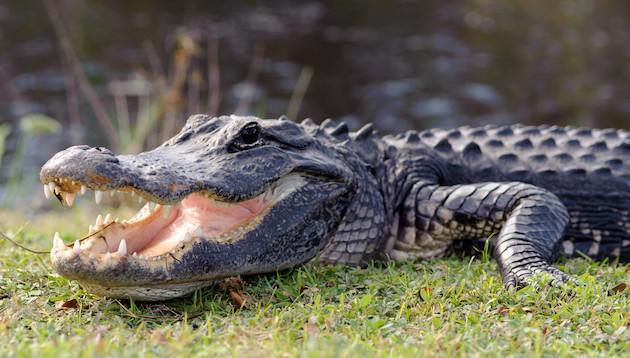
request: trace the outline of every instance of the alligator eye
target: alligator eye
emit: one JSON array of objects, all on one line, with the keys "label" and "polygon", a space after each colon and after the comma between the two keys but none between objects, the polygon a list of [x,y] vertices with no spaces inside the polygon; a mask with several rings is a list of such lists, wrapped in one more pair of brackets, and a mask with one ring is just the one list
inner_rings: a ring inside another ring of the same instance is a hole
[{"label": "alligator eye", "polygon": [[243,144],[250,145],[256,143],[259,139],[260,129],[257,123],[251,123],[242,129],[242,130],[240,134],[240,140],[241,138]]}]

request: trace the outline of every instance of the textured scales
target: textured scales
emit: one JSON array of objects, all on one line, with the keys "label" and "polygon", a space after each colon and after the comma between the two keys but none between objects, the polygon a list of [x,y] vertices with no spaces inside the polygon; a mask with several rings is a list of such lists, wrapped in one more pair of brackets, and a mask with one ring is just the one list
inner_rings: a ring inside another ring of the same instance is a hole
[{"label": "textured scales", "polygon": [[[133,192],[155,203],[137,215],[144,222],[160,223],[140,231],[135,221],[103,228],[98,237],[71,249],[56,239],[51,258],[56,271],[98,295],[154,300],[176,297],[228,276],[273,271],[314,261],[356,265],[375,258],[403,260],[440,256],[450,252],[474,252],[473,247],[483,246],[488,236],[507,288],[526,286],[534,273],[547,274],[555,286],[574,279],[549,265],[560,255],[630,260],[630,136],[627,131],[545,126],[465,127],[446,131],[435,129],[379,138],[369,125],[357,132],[349,132],[347,126],[327,120],[318,127],[308,119],[298,125],[283,118],[275,120],[231,116],[215,118],[199,115],[191,117],[181,133],[154,150],[135,156],[115,156],[105,148],[72,147],[55,155],[42,169],[40,176],[47,196],[53,191],[63,203],[90,189],[98,192],[110,190]],[[222,221],[196,213],[193,203],[220,207],[211,211],[226,219],[232,214],[224,207],[267,207],[237,224],[224,232],[198,220]],[[159,231],[165,241],[155,240],[145,246],[130,232]],[[127,252],[128,246],[157,255],[148,257]],[[154,216],[164,209],[164,222]],[[193,216],[177,208],[180,202]],[[157,248],[169,246],[168,252],[160,253]],[[169,222],[181,223],[175,231]]]},{"label": "textured scales", "polygon": [[[547,190],[556,195],[568,210],[570,219],[563,248],[565,256],[576,256],[577,250],[594,257],[620,256],[622,248],[630,246],[630,229],[628,211],[630,207],[630,139],[627,131],[614,129],[596,130],[581,128],[548,126],[532,127],[515,125],[510,127],[488,126],[484,128],[464,127],[447,131],[441,130],[429,130],[419,133],[420,147],[425,146],[437,156],[432,167],[443,166],[444,173],[439,180],[440,184],[446,186],[487,182],[517,182],[528,183]],[[415,133],[384,139],[392,145],[401,147],[406,143],[415,141]],[[484,195],[478,192],[470,196],[468,203],[473,208],[480,204],[470,204],[474,196],[480,198]],[[612,249],[599,248],[602,241]],[[487,218],[489,213],[479,213],[480,217]],[[458,209],[451,205],[451,211]],[[421,212],[427,212],[426,206]]]}]

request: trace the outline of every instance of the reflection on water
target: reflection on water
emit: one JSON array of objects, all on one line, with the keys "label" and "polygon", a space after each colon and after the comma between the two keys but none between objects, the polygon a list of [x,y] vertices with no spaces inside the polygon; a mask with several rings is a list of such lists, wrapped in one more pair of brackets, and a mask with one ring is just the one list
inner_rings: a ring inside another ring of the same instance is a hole
[{"label": "reflection on water", "polygon": [[[116,128],[133,125],[145,107],[161,98],[159,111],[178,128],[192,111],[230,113],[238,109],[264,117],[276,117],[289,111],[297,120],[309,116],[317,122],[329,117],[345,120],[354,128],[371,121],[383,132],[473,124],[526,122],[630,128],[630,2],[585,0],[443,1],[346,1],[310,2],[287,0],[267,1],[262,6],[250,1],[205,2],[156,0],[133,1],[55,1],[72,45],[109,115],[118,118]],[[94,111],[71,74],[71,65],[61,60],[59,43],[44,7],[40,3],[0,0],[0,121],[7,122],[33,112],[41,112],[61,120],[68,128],[75,119],[79,134],[64,136],[52,146],[60,147],[78,139],[94,144],[108,144]],[[176,61],[187,61],[178,83]],[[161,138],[147,136],[145,146],[158,144]],[[171,84],[166,93],[160,94],[160,83]],[[219,75],[211,79],[212,65]],[[212,61],[214,44],[218,60]],[[123,104],[129,113],[121,117]],[[186,55],[177,50],[187,46]],[[68,89],[77,92],[67,97]]]},{"label": "reflection on water", "polygon": [[[623,1],[566,0],[562,1],[529,0],[502,2],[476,0],[447,2],[442,1],[398,2],[383,1],[323,2],[275,1],[258,6],[248,1],[212,2],[187,2],[177,8],[170,0],[129,2],[123,1],[64,1],[59,8],[72,42],[92,83],[96,86],[105,103],[115,106],[106,85],[113,80],[128,79],[135,72],[150,69],[149,61],[143,47],[147,39],[156,48],[165,72],[177,31],[187,31],[201,46],[206,35],[218,39],[221,97],[218,113],[231,113],[236,109],[256,44],[264,44],[264,56],[248,112],[267,117],[274,117],[285,113],[302,68],[312,67],[314,71],[298,115],[319,120],[329,117],[348,120],[354,126],[373,120],[381,130],[392,131],[433,126],[448,127],[464,124],[525,122],[627,127],[626,118],[630,112],[630,46],[629,35],[630,3]],[[0,8],[2,77],[8,81],[2,87],[2,120],[11,120],[27,112],[44,112],[56,118],[67,118],[64,81],[57,40],[43,8],[22,2],[4,0]],[[207,54],[200,54],[198,68],[202,77],[207,71]],[[179,105],[179,121],[187,116],[187,107]],[[205,98],[207,86],[201,82],[201,98]],[[83,108],[81,116],[94,116]]]}]

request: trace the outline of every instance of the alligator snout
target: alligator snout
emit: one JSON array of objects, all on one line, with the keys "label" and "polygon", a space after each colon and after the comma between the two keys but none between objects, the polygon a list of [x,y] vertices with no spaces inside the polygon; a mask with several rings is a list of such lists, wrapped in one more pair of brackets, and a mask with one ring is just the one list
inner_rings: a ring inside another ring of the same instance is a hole
[{"label": "alligator snout", "polygon": [[[41,179],[45,182],[50,182],[60,178],[74,178],[79,181],[97,186],[101,186],[113,183],[120,174],[122,168],[120,168],[120,161],[109,149],[102,147],[91,147],[84,145],[71,147],[58,153],[45,164],[40,173]],[[99,173],[97,176],[92,173]]]}]

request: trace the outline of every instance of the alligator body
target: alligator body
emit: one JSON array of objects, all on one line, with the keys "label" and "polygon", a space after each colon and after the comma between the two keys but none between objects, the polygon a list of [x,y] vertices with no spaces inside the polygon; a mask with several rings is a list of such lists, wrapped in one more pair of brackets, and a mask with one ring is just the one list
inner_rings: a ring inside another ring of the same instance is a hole
[{"label": "alligator body", "polygon": [[306,263],[319,262],[359,265],[373,259],[410,260],[444,255],[452,251],[469,250],[473,244],[489,239],[507,288],[526,286],[536,272],[549,275],[552,284],[561,285],[574,279],[550,265],[560,255],[571,257],[584,254],[597,259],[610,258],[626,262],[630,260],[630,135],[627,131],[548,126],[466,127],[450,130],[430,130],[380,138],[369,125],[357,132],[349,132],[344,124],[337,125],[327,120],[320,127],[307,119],[298,125],[284,118],[273,120],[232,116],[214,118],[198,115],[191,117],[181,132],[158,148],[138,155],[118,155],[102,147],[74,146],[56,154],[40,171],[46,196],[54,195],[67,205],[72,204],[75,194],[93,190],[98,204],[106,191],[120,191],[143,197],[150,202],[130,221],[98,217],[89,239],[66,246],[56,234],[51,254],[53,267],[62,276],[75,280],[94,295],[154,300],[177,297],[225,277],[274,271]]}]

